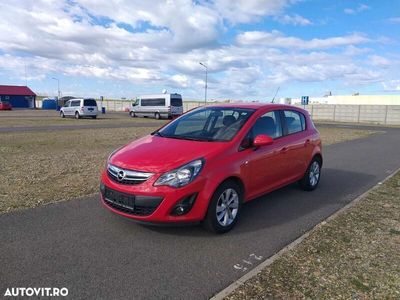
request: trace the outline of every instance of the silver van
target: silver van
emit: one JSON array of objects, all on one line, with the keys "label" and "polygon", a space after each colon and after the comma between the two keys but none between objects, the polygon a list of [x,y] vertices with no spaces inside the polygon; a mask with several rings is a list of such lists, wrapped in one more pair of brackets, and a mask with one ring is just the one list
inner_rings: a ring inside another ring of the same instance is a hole
[{"label": "silver van", "polygon": [[94,119],[97,118],[98,113],[98,109],[96,100],[91,98],[85,98],[87,99],[80,98],[76,99],[72,99],[68,100],[65,104],[60,110],[60,115],[63,119],[67,116],[72,116],[78,119],[82,117],[90,117]]},{"label": "silver van", "polygon": [[165,94],[151,95],[141,96],[137,98],[135,102],[131,105],[129,113],[131,117],[153,117],[157,119],[164,118],[172,118],[183,114],[183,110],[182,95],[174,93],[176,94]]}]

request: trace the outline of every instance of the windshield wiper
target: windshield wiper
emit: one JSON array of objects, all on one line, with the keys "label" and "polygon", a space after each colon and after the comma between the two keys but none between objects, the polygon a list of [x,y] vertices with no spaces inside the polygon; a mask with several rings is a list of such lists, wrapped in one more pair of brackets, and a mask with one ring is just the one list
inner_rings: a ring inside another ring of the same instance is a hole
[{"label": "windshield wiper", "polygon": [[156,131],[151,134],[154,135],[167,138],[180,139],[185,140],[200,141],[204,141],[211,142],[218,141],[211,138],[200,137],[196,137],[177,135],[165,135],[159,132],[160,131]]},{"label": "windshield wiper", "polygon": [[158,131],[156,131],[151,134],[154,135],[162,137],[168,137]]},{"label": "windshield wiper", "polygon": [[179,135],[177,136],[171,136],[171,138],[184,139],[186,140],[201,141],[213,142],[215,140],[211,138],[199,137],[183,136],[179,136]]}]

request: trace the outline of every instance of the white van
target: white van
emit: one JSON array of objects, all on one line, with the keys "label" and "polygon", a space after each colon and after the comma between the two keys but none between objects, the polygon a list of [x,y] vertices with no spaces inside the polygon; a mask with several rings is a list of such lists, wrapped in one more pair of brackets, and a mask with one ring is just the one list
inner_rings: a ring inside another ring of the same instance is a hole
[{"label": "white van", "polygon": [[129,113],[131,117],[155,117],[156,119],[165,118],[172,118],[179,115],[183,114],[183,110],[182,95],[174,93],[176,94],[165,94],[151,95],[141,96],[137,98],[135,102],[131,105]]},{"label": "white van", "polygon": [[80,98],[75,98],[67,101],[60,111],[60,115],[63,119],[67,116],[72,116],[78,119],[84,117],[90,117],[94,119],[97,118],[98,113],[98,109],[96,100],[91,98],[86,99]]}]

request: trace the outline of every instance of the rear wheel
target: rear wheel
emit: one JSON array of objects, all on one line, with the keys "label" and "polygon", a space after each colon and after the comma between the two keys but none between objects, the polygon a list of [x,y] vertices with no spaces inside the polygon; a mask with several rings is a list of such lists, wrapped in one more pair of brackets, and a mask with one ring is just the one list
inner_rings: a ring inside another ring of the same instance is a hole
[{"label": "rear wheel", "polygon": [[160,115],[157,111],[157,113],[155,113],[155,117],[158,121],[161,117]]},{"label": "rear wheel", "polygon": [[76,112],[75,114],[75,118],[78,119],[80,119],[80,115],[79,112]]},{"label": "rear wheel", "polygon": [[232,181],[227,181],[220,185],[213,195],[210,202],[206,217],[203,222],[203,226],[207,229],[214,232],[219,233],[224,233],[230,230],[234,227],[238,220],[241,208],[242,200],[243,197],[241,189],[239,185]]},{"label": "rear wheel", "polygon": [[316,189],[320,180],[321,174],[321,165],[322,167],[321,161],[318,157],[314,157],[309,166],[306,172],[303,177],[299,182],[300,186],[303,190],[310,191]]}]

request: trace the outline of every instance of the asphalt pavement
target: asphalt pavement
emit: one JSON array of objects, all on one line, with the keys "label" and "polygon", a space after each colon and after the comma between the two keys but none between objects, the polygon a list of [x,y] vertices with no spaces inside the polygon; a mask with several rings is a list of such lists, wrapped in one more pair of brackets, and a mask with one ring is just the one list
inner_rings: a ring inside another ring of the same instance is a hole
[{"label": "asphalt pavement", "polygon": [[200,226],[182,227],[154,227],[140,225],[110,213],[101,206],[97,196],[88,197],[0,215],[0,295],[4,295],[6,287],[68,287],[70,299],[205,299],[212,296],[243,275],[263,260],[267,258],[386,177],[400,167],[400,129],[378,127],[385,132],[365,138],[324,147],[324,163],[320,185],[315,192],[304,192],[294,184],[259,198],[244,206],[241,219],[233,231],[223,235],[216,235],[206,232]]},{"label": "asphalt pavement", "polygon": [[138,127],[159,127],[166,123],[162,121],[158,122],[154,121],[150,121],[126,123],[119,123],[116,119],[116,123],[97,123],[93,124],[73,125],[58,125],[36,126],[32,126],[10,127],[0,127],[0,132],[23,132],[30,131],[28,132],[35,131],[56,131],[86,129],[92,129],[115,128]]}]

